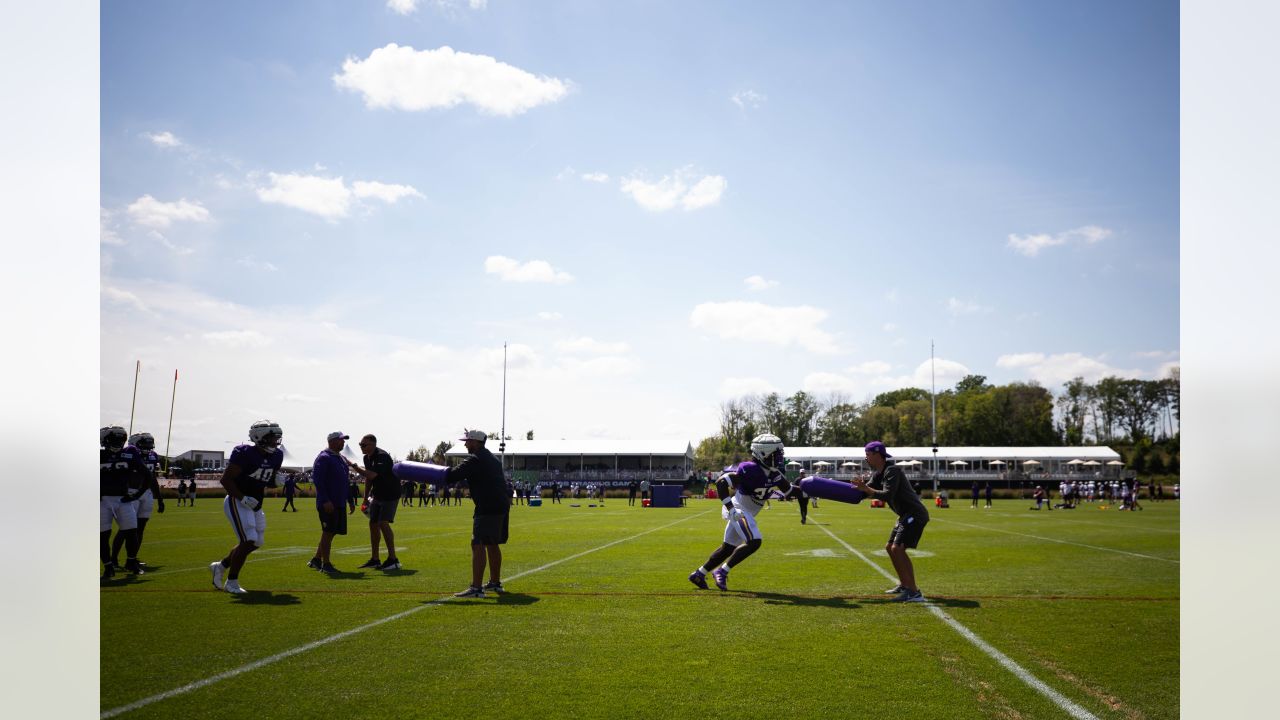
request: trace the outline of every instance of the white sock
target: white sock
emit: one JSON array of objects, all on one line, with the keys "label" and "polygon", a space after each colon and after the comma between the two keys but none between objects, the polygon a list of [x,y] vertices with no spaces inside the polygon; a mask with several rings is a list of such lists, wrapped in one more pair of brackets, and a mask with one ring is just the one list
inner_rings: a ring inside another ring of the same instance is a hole
[{"label": "white sock", "polygon": [[697,567],[694,572],[699,575],[704,575],[707,573],[706,572],[703,567]]}]

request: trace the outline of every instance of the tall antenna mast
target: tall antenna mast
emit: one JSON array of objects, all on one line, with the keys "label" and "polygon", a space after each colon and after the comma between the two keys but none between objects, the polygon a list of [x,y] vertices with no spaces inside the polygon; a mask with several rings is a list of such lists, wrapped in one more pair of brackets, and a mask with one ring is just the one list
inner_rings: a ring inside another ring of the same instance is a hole
[{"label": "tall antenna mast", "polygon": [[931,427],[933,459],[933,489],[936,497],[938,489],[938,479],[937,456],[938,451],[936,429],[936,379],[934,353],[934,341],[931,339],[931,408],[932,412]]},{"label": "tall antenna mast", "polygon": [[505,442],[506,438],[505,429],[505,415],[506,393],[507,369],[507,342],[504,340],[503,390],[502,391],[502,407],[500,437],[500,441],[499,445],[502,465],[505,473]]}]

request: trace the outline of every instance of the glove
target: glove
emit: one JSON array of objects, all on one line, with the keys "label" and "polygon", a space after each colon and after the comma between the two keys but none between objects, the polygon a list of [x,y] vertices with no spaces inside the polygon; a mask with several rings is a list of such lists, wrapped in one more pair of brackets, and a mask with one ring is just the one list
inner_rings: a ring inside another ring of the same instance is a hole
[{"label": "glove", "polygon": [[156,497],[156,508],[159,513],[164,513],[165,507],[163,499]]},{"label": "glove", "polygon": [[126,493],[120,497],[120,502],[124,503],[128,503],[135,502],[138,498],[130,495]]},{"label": "glove", "polygon": [[260,505],[259,501],[249,496],[243,496],[239,501],[242,505],[251,511],[256,511]]}]

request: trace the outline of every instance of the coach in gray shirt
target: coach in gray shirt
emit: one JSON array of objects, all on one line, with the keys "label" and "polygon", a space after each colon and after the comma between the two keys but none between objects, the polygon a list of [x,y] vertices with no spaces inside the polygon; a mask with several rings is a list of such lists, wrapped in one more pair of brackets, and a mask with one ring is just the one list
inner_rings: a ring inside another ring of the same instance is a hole
[{"label": "coach in gray shirt", "polygon": [[[461,439],[470,454],[461,464],[447,471],[446,482],[452,484],[467,481],[474,504],[472,547],[472,582],[468,589],[456,594],[457,597],[485,597],[485,590],[500,594],[505,592],[501,582],[501,545],[507,542],[511,500],[500,461],[485,446],[487,435],[481,430],[467,430]],[[482,586],[486,560],[490,571],[490,582]]]},{"label": "coach in gray shirt", "polygon": [[875,471],[869,483],[857,477],[852,483],[870,497],[884,500],[888,506],[899,518],[885,547],[900,580],[900,585],[886,592],[897,595],[894,601],[909,602],[924,602],[925,598],[916,585],[913,566],[906,549],[916,548],[930,516],[900,468],[888,461],[891,457],[882,441],[872,441],[864,447],[867,462]]}]

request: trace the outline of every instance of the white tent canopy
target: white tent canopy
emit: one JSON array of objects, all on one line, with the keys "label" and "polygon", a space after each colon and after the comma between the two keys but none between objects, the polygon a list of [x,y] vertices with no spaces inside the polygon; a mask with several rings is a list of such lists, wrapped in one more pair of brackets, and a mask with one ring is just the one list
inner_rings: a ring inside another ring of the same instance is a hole
[{"label": "white tent canopy", "polygon": [[958,460],[950,463],[951,466],[967,466],[968,464],[967,462]]}]

